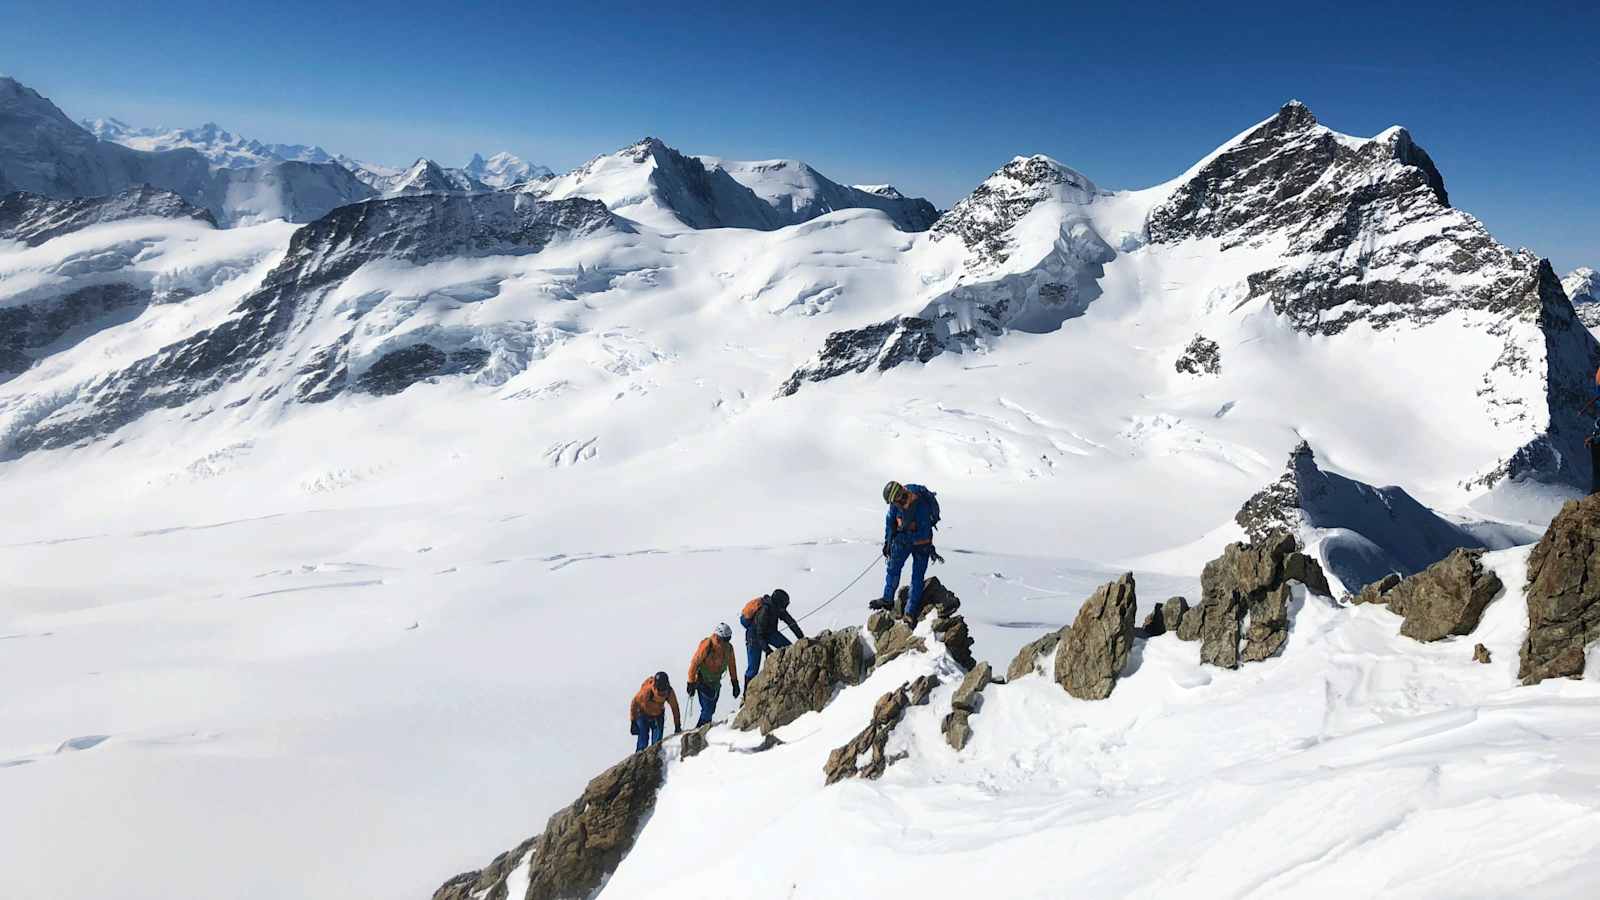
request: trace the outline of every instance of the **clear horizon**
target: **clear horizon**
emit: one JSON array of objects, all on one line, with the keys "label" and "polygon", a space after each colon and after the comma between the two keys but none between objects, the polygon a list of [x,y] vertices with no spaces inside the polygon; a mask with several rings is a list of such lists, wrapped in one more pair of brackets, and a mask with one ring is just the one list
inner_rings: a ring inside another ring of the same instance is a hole
[{"label": "clear horizon", "polygon": [[474,2],[424,21],[373,4],[284,2],[267,9],[179,0],[152,14],[104,1],[15,8],[0,44],[0,68],[51,99],[74,120],[113,116],[137,127],[193,128],[209,120],[240,136],[272,143],[298,143],[394,166],[425,156],[453,166],[503,150],[560,172],[652,133],[683,152],[739,159],[796,158],[843,183],[888,183],[947,208],[1013,156],[1045,152],[1110,189],[1144,188],[1175,177],[1219,144],[1297,98],[1335,131],[1365,136],[1402,124],[1435,159],[1455,205],[1480,218],[1501,242],[1549,257],[1559,272],[1600,264],[1600,158],[1582,120],[1600,106],[1600,76],[1579,55],[1554,53],[1574,35],[1596,34],[1600,11],[1563,4],[1525,4],[1510,24],[1500,6],[1344,4],[1283,15],[1281,5],[1248,3],[1221,9],[1143,6],[1134,11],[941,4],[880,5],[870,12],[710,4],[688,11],[621,5],[596,15],[569,7]]}]

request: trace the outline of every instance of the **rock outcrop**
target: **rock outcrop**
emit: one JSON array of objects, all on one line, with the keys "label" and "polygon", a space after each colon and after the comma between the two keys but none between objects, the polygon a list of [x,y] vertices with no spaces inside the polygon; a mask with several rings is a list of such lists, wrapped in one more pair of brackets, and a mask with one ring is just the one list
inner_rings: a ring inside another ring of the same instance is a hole
[{"label": "rock outcrop", "polygon": [[853,627],[836,631],[824,631],[771,654],[746,690],[743,703],[733,722],[735,728],[746,730],[754,728],[766,734],[793,721],[806,713],[823,709],[841,686],[860,684],[869,669],[868,651],[859,629]]},{"label": "rock outcrop", "polygon": [[1200,375],[1216,375],[1220,373],[1220,349],[1217,343],[1197,333],[1175,363],[1175,370],[1181,374]]},{"label": "rock outcrop", "polygon": [[506,880],[528,854],[529,882],[525,900],[564,900],[593,897],[627,854],[652,810],[663,779],[664,761],[660,746],[633,754],[593,779],[576,802],[552,816],[543,833],[501,856],[483,870],[463,874],[449,880],[434,893],[433,900],[477,900],[494,897],[507,898]]},{"label": "rock outcrop", "polygon": [[855,737],[832,751],[824,767],[827,785],[851,777],[876,779],[902,755],[888,755],[886,748],[889,737],[909,707],[926,704],[929,695],[939,682],[933,675],[923,675],[881,696],[875,705],[870,723]]},{"label": "rock outcrop", "polygon": [[1385,605],[1393,612],[1405,618],[1399,633],[1419,641],[1428,642],[1437,641],[1449,636],[1470,634],[1477,626],[1485,609],[1504,587],[1498,576],[1481,564],[1482,551],[1458,549],[1417,575],[1403,579],[1390,576],[1364,589],[1356,598],[1356,603],[1376,603]]},{"label": "rock outcrop", "polygon": [[1484,644],[1479,643],[1475,645],[1473,656],[1474,661],[1482,664],[1490,664],[1493,660],[1490,652]]},{"label": "rock outcrop", "polygon": [[973,735],[970,718],[981,710],[983,690],[992,682],[992,667],[985,661],[971,669],[957,688],[952,698],[952,710],[942,722],[941,730],[950,746],[958,752],[964,748]]},{"label": "rock outcrop", "polygon": [[1056,650],[1055,680],[1071,695],[1080,699],[1097,700],[1109,697],[1131,653],[1137,604],[1133,573],[1126,573],[1114,581],[1100,587],[1082,605],[1070,629]]},{"label": "rock outcrop", "polygon": [[1055,631],[1050,632],[1023,646],[1015,656],[1007,668],[1006,679],[1010,681],[1038,671],[1040,660],[1055,651],[1061,640],[1070,632],[1071,626],[1069,625]]},{"label": "rock outcrop", "polygon": [[709,723],[683,733],[680,742],[680,757],[684,759],[692,758],[705,750],[708,746],[706,735],[714,723]]},{"label": "rock outcrop", "polygon": [[1566,503],[1530,555],[1526,591],[1529,630],[1520,652],[1519,677],[1524,684],[1533,684],[1548,678],[1581,676],[1585,668],[1585,646],[1600,639],[1600,494]]},{"label": "rock outcrop", "polygon": [[147,185],[137,185],[110,196],[60,199],[22,192],[11,193],[0,198],[0,239],[16,240],[34,248],[52,239],[93,225],[143,217],[191,220],[214,228],[217,224],[211,213],[191,204],[175,193],[158,190]]},{"label": "rock outcrop", "polygon": [[880,610],[870,615],[866,623],[868,633],[872,635],[874,643],[874,667],[880,666],[907,652],[926,652],[927,646],[923,639],[914,635],[913,629],[900,617],[886,610]]},{"label": "rock outcrop", "polygon": [[[936,639],[945,645],[948,652],[964,669],[970,669],[977,663],[972,654],[973,640],[964,618],[957,613],[961,604],[960,599],[940,582],[936,576],[925,579],[922,602],[918,616],[918,623],[932,617],[932,629]],[[903,617],[910,589],[902,587],[896,598],[895,613]]]},{"label": "rock outcrop", "polygon": [[1181,596],[1175,596],[1170,598],[1161,605],[1162,617],[1166,630],[1176,632],[1180,629],[1190,609],[1187,599]]},{"label": "rock outcrop", "polygon": [[1264,660],[1276,654],[1287,640],[1290,621],[1291,581],[1297,581],[1313,592],[1328,596],[1329,586],[1316,561],[1298,552],[1294,537],[1286,532],[1279,532],[1259,542],[1229,544],[1222,556],[1207,564],[1202,575],[1202,602],[1185,616],[1179,630],[1180,639],[1189,634],[1201,640],[1201,662],[1225,668],[1237,668],[1241,663]]}]

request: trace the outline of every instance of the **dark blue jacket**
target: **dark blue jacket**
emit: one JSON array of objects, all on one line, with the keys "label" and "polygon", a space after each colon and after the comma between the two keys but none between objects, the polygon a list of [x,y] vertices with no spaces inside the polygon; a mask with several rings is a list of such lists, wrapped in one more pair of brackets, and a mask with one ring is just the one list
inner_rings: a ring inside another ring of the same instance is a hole
[{"label": "dark blue jacket", "polygon": [[907,483],[905,490],[915,496],[909,509],[904,509],[894,504],[888,504],[885,522],[885,542],[903,541],[913,545],[931,545],[933,538],[933,529],[930,509],[924,498],[929,491],[925,486]]}]

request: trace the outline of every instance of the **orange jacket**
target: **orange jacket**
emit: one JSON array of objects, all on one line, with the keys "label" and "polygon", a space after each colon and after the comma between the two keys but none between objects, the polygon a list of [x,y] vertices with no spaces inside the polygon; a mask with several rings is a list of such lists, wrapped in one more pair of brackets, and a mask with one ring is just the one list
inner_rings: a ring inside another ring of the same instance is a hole
[{"label": "orange jacket", "polygon": [[630,704],[629,713],[630,722],[642,716],[656,717],[663,715],[665,705],[670,705],[672,712],[675,731],[681,729],[681,721],[678,701],[674,690],[669,685],[664,696],[655,688],[653,676],[646,679]]},{"label": "orange jacket", "polygon": [[724,642],[713,636],[702,640],[692,658],[689,667],[687,684],[701,683],[709,687],[718,683],[724,671],[727,672],[731,683],[737,687],[739,678],[736,661],[736,657],[730,642]]}]

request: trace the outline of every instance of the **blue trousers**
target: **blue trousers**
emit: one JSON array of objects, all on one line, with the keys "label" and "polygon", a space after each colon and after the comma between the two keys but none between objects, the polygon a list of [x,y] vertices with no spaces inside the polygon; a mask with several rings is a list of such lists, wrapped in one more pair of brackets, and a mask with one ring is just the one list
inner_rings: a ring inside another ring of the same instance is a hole
[{"label": "blue trousers", "polygon": [[739,620],[745,631],[745,640],[747,652],[747,663],[744,678],[746,688],[759,672],[764,655],[772,650],[790,646],[790,641],[782,634],[775,631],[768,639],[764,640],[755,634],[752,623],[742,615]]},{"label": "blue trousers", "polygon": [[636,718],[634,723],[636,727],[637,735],[636,752],[662,741],[664,730],[664,714],[660,716],[650,716],[642,715]]},{"label": "blue trousers", "polygon": [[721,681],[720,676],[718,681],[712,684],[698,683],[695,695],[700,705],[700,712],[696,727],[706,725],[712,721],[719,698]]},{"label": "blue trousers", "polygon": [[892,603],[899,584],[904,566],[908,558],[912,561],[912,569],[908,600],[905,614],[914,621],[920,609],[926,572],[931,556],[931,548],[926,545],[916,547],[902,542],[893,542],[891,546],[886,568],[883,599]]}]

